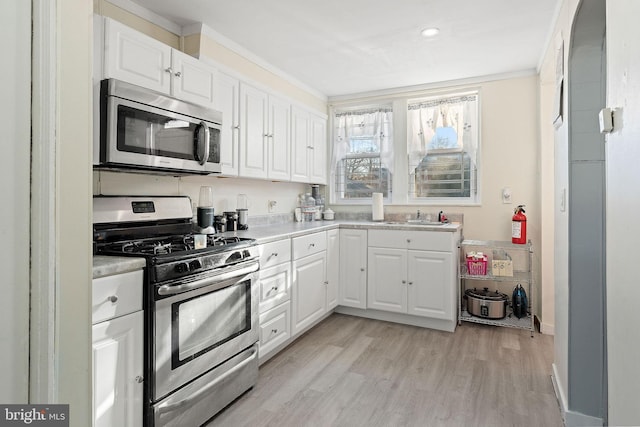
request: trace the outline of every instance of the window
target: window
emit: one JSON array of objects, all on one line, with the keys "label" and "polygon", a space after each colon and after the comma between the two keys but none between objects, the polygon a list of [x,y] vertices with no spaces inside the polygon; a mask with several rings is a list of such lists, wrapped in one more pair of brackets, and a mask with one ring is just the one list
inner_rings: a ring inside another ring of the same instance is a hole
[{"label": "window", "polygon": [[408,130],[407,147],[409,182],[408,194],[410,199],[417,200],[457,199],[462,200],[474,199],[477,191],[478,115],[478,93],[467,93],[443,97],[408,101],[407,124]]},{"label": "window", "polygon": [[375,107],[364,109],[345,111],[336,111],[334,117],[334,136],[332,170],[332,177],[336,201],[371,199],[373,192],[383,193],[383,197],[389,198],[391,191],[393,158],[392,137],[393,114],[391,107]]}]

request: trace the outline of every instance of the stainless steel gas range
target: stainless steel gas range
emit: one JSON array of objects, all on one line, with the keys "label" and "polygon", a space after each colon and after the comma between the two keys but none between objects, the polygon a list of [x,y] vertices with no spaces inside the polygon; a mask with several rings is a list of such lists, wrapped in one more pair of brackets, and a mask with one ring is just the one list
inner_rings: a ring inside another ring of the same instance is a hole
[{"label": "stainless steel gas range", "polygon": [[200,426],[256,383],[258,370],[258,251],[254,240],[224,235],[206,235],[206,246],[199,248],[203,237],[192,234],[191,203],[188,197],[98,197],[94,197],[94,241],[97,254],[142,257],[146,259],[144,298],[145,302],[145,423],[146,427],[167,426]]}]

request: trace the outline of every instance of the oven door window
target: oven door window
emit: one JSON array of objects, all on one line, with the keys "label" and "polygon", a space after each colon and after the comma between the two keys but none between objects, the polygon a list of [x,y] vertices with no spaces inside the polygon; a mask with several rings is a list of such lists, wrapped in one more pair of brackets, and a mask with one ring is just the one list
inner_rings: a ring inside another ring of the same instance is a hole
[{"label": "oven door window", "polygon": [[172,332],[171,337],[172,357],[172,370],[202,355],[244,333],[251,329],[251,280],[247,280],[225,288],[201,295],[172,304]]},{"label": "oven door window", "polygon": [[[120,151],[159,156],[190,160],[195,160],[195,147],[199,124],[186,120],[176,119],[120,104],[117,108],[117,149]],[[210,146],[208,162],[218,163],[220,155],[219,150],[219,130],[214,128],[210,127]]]}]

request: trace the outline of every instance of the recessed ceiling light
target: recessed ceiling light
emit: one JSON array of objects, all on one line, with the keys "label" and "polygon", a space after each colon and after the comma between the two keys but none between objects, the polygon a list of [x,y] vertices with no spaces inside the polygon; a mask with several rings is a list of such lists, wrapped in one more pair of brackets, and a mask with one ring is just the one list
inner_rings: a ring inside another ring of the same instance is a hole
[{"label": "recessed ceiling light", "polygon": [[437,28],[433,27],[431,28],[426,28],[421,31],[422,36],[427,37],[433,37],[439,34],[440,30]]}]

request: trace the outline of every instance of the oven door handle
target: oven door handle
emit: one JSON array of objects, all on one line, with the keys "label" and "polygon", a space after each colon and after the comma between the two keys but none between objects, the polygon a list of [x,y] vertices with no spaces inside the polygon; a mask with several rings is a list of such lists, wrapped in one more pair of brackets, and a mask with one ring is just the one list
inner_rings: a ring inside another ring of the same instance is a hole
[{"label": "oven door handle", "polygon": [[225,380],[236,372],[244,368],[248,364],[252,362],[253,357],[257,350],[257,346],[254,345],[250,352],[247,356],[246,359],[236,365],[195,393],[189,396],[188,398],[180,400],[174,403],[167,403],[159,405],[157,411],[160,414],[166,413],[189,405],[193,402],[198,400],[205,394]]},{"label": "oven door handle", "polygon": [[215,290],[221,289],[238,282],[245,276],[259,270],[259,263],[255,262],[249,266],[237,269],[211,277],[180,285],[163,285],[159,287],[157,291],[159,295],[164,296],[173,295],[213,285],[216,285]]}]

